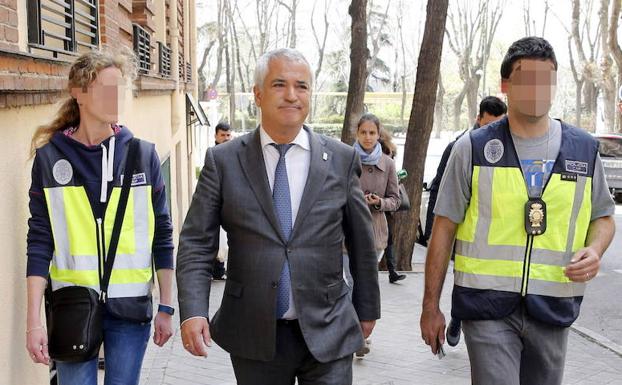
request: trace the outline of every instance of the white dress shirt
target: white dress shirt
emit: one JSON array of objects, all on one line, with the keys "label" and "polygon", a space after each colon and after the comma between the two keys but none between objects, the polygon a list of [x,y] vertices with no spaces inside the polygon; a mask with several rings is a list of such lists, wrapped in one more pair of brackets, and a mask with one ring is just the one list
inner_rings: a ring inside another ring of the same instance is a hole
[{"label": "white dress shirt", "polygon": [[[309,135],[305,129],[301,128],[298,135],[291,143],[294,144],[286,153],[285,158],[290,194],[292,213],[292,227],[294,225],[307,179],[311,160],[310,143]],[[280,155],[278,150],[270,143],[276,143],[265,131],[261,126],[260,129],[260,141],[265,164],[266,172],[271,190],[273,189],[275,173]],[[289,308],[283,316],[286,319],[293,319],[297,318],[292,292],[290,285],[289,302]],[[182,324],[194,318],[206,318],[198,316],[186,319]]]},{"label": "white dress shirt", "polygon": [[[298,134],[290,144],[295,144],[287,152],[285,156],[285,162],[287,171],[290,194],[292,213],[292,229],[295,222],[306,183],[310,165],[311,157],[309,135],[305,129],[301,128]],[[276,143],[261,126],[260,128],[260,141],[264,158],[265,166],[270,188],[272,191],[274,184],[275,172],[280,156],[279,151],[271,144]],[[290,285],[289,302],[289,308],[283,316],[286,319],[293,319],[297,318],[292,292]]]}]

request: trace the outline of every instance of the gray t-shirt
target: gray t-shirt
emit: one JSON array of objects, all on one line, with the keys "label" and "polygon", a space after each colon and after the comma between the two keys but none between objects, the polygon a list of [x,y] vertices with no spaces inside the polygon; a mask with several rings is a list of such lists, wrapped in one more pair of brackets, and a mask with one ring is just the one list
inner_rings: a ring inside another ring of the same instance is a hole
[{"label": "gray t-shirt", "polygon": [[[462,223],[471,197],[472,147],[469,133],[458,139],[452,150],[447,166],[442,179],[434,211],[435,215],[445,216],[455,223]],[[561,142],[561,126],[558,121],[553,120],[549,132],[542,137],[525,139],[512,136],[516,149],[528,185],[532,184],[529,193],[539,197],[542,188],[549,176],[553,162],[548,162],[557,158]],[[592,205],[591,220],[615,214],[615,205],[608,189],[600,156],[597,155],[592,184]]]}]

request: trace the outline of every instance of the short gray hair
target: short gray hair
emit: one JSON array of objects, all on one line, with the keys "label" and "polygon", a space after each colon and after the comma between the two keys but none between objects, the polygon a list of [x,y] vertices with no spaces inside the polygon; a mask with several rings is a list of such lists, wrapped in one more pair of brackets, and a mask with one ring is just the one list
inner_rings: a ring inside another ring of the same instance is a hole
[{"label": "short gray hair", "polygon": [[255,86],[262,89],[264,80],[268,73],[270,61],[274,59],[285,59],[291,62],[303,64],[308,68],[310,75],[310,87],[312,88],[314,81],[314,75],[306,58],[297,50],[290,48],[283,48],[274,50],[265,53],[258,58],[255,70],[254,77]]}]

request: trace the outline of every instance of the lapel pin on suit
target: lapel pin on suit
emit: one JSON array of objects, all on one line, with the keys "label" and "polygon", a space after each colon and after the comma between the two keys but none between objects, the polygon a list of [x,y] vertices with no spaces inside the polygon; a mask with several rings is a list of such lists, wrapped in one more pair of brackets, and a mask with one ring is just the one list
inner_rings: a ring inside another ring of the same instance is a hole
[{"label": "lapel pin on suit", "polygon": [[322,156],[322,159],[325,161],[329,160],[328,159],[328,155],[325,151]]}]

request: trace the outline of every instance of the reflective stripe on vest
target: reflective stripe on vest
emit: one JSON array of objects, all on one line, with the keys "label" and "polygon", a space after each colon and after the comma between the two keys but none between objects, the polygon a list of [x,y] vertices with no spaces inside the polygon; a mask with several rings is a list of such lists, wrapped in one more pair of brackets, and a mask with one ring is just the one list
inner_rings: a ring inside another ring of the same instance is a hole
[{"label": "reflective stripe on vest", "polygon": [[[76,285],[89,287],[99,291],[99,272],[98,263],[104,264],[103,250],[97,246],[101,239],[101,230],[93,216],[89,201],[83,186],[50,187],[44,189],[54,240],[54,253],[50,271],[53,291],[68,286]],[[151,199],[151,185],[131,187],[109,287],[108,298],[115,298],[145,296],[150,293],[152,281],[151,246],[153,239],[155,221]],[[109,244],[120,194],[120,186],[112,189],[103,224],[104,242],[105,251]]]},{"label": "reflective stripe on vest", "polygon": [[558,297],[574,297],[583,295],[586,284],[571,282],[564,274],[564,268],[570,261],[575,251],[582,248],[590,222],[591,204],[591,177],[578,176],[577,181],[562,181],[559,173],[552,173],[542,198],[547,205],[547,228],[544,234],[533,237],[526,234],[523,223],[525,203],[528,197],[521,169],[514,167],[498,167],[474,166],[472,176],[472,197],[463,222],[458,227],[456,239],[455,284],[463,287],[486,290],[493,290]]}]

